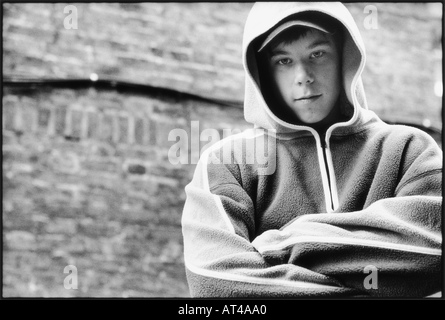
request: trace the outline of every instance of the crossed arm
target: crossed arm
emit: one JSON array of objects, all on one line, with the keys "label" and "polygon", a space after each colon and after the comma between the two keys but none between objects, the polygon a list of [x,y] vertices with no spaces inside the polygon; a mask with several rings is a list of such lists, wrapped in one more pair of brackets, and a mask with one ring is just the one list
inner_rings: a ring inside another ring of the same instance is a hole
[{"label": "crossed arm", "polygon": [[[436,154],[426,151],[415,159],[403,176],[393,198],[381,199],[361,211],[311,214],[298,217],[279,230],[268,230],[251,241],[255,226],[255,206],[251,198],[236,179],[233,169],[225,165],[210,165],[205,161],[199,161],[193,181],[186,187],[187,198],[183,215],[184,254],[187,276],[192,296],[209,297],[287,297],[360,296],[424,297],[441,290],[441,222],[442,200],[441,158]],[[378,272],[378,289],[368,289],[364,287],[365,271],[366,266],[374,266]]]}]

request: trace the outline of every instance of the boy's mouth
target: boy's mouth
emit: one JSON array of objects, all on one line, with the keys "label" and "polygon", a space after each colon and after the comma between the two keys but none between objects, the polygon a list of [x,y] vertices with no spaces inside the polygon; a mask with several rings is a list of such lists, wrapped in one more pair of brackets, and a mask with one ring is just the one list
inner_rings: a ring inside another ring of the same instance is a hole
[{"label": "boy's mouth", "polygon": [[312,102],[321,97],[321,94],[315,95],[308,95],[300,98],[294,100],[297,101],[301,103],[307,103]]}]

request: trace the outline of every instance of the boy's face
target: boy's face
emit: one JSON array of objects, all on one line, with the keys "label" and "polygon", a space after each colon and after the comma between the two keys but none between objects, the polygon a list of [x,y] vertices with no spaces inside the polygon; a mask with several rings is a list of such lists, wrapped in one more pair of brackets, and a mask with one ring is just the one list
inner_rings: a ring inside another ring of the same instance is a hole
[{"label": "boy's face", "polygon": [[274,95],[302,122],[306,124],[323,123],[332,123],[340,114],[335,106],[341,89],[341,76],[340,57],[333,36],[311,28],[305,35],[290,43],[280,43],[269,51],[267,60],[269,73],[272,79]]}]

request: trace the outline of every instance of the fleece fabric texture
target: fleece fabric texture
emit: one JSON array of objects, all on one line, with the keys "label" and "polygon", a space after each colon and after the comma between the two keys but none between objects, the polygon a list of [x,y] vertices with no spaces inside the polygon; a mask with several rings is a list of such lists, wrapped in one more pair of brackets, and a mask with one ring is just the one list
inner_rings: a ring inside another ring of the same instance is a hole
[{"label": "fleece fabric texture", "polygon": [[[368,109],[361,76],[365,61],[365,49],[356,25],[348,10],[340,3],[273,3],[256,3],[247,18],[243,43],[243,57],[246,76],[245,117],[255,128],[219,141],[202,154],[192,180],[185,188],[187,197],[182,219],[186,273],[192,297],[424,297],[440,292],[442,284],[441,253],[442,175],[442,152],[434,140],[424,132],[411,127],[386,124]],[[257,46],[272,27],[290,15],[310,10],[328,14],[341,22],[344,28],[343,67],[345,97],[344,110],[350,115],[347,121],[332,125],[323,137],[310,127],[288,123],[274,115],[273,106],[266,103],[261,90],[255,54]],[[376,276],[370,281],[368,270],[376,270]],[[256,154],[256,150],[267,156],[266,161]]]}]

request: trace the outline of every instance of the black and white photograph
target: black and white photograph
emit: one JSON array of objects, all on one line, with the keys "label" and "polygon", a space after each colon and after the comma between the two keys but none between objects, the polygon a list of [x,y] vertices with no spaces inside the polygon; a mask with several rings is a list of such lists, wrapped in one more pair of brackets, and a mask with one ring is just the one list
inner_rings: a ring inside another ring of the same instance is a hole
[{"label": "black and white photograph", "polygon": [[[268,300],[331,299],[398,299],[443,300],[442,220],[443,114],[443,3],[434,2],[2,2],[2,22],[2,299],[91,299],[175,299],[184,303],[170,308],[172,315],[218,316],[236,314],[274,315]],[[205,304],[201,298],[241,300],[236,304]]]}]

